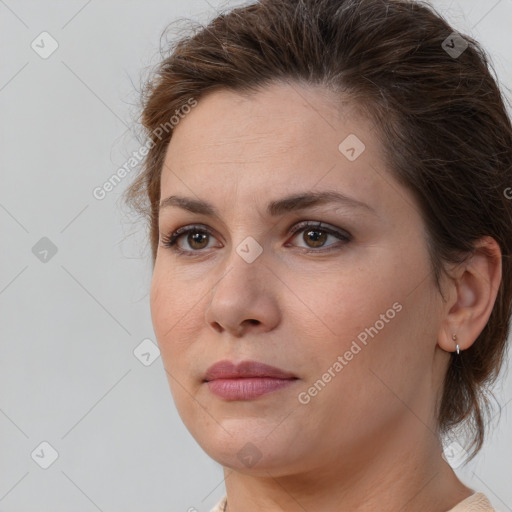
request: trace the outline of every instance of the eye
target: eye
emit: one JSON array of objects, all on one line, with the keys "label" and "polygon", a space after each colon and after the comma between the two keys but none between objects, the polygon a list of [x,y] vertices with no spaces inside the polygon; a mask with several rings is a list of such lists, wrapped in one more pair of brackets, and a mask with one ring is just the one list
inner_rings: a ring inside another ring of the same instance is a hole
[{"label": "eye", "polygon": [[[330,227],[323,226],[321,222],[312,223],[312,222],[307,221],[298,224],[292,228],[291,233],[296,235],[303,232],[302,239],[306,244],[306,248],[314,248],[323,247],[328,237],[332,236],[340,240],[344,244],[351,241],[351,236],[345,231]],[[323,252],[325,251],[311,250],[309,252]],[[339,244],[332,244],[327,247],[334,245],[339,246]]]},{"label": "eye", "polygon": [[[186,226],[176,230],[168,236],[162,236],[162,246],[169,247],[176,252],[186,254],[196,253],[208,246],[206,242],[208,237],[213,236],[209,230],[201,226]],[[185,240],[193,250],[184,249],[179,246],[178,240],[185,236],[187,234]]]},{"label": "eye", "polygon": [[[189,256],[201,253],[203,249],[208,248],[208,237],[213,237],[212,231],[200,225],[181,227],[169,235],[163,235],[161,239],[163,247],[168,247],[180,254]],[[337,238],[341,244],[345,244],[351,241],[351,236],[345,231],[330,227],[323,226],[321,222],[314,222],[306,221],[294,226],[287,234],[297,235],[304,232],[302,239],[306,244],[306,248],[312,248],[304,252],[324,252],[317,249],[323,247],[329,236]],[[183,236],[190,249],[184,248],[180,246],[179,241]],[[339,244],[330,244],[328,251],[332,245],[340,246]],[[291,246],[288,242],[285,246]]]}]

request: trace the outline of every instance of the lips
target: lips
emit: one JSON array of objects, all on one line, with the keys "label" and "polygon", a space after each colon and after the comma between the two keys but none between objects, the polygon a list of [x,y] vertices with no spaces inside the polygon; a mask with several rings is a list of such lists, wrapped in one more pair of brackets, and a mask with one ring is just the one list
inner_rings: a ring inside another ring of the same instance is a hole
[{"label": "lips", "polygon": [[226,401],[244,401],[255,400],[266,395],[279,391],[292,386],[298,379],[295,375],[279,368],[255,361],[245,361],[235,364],[227,360],[223,360],[216,363],[209,368],[204,377],[204,382],[210,392]]},{"label": "lips", "polygon": [[279,368],[255,361],[245,361],[235,364],[227,360],[222,360],[209,367],[205,374],[204,379],[205,382],[212,381],[218,379],[262,378],[291,379],[298,379],[295,375]]}]

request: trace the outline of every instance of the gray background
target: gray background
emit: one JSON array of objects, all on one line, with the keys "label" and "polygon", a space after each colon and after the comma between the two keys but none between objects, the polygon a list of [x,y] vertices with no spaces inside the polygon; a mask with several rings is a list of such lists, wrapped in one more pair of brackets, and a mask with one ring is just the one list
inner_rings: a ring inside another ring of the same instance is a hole
[{"label": "gray background", "polygon": [[[181,422],[173,404],[160,357],[147,367],[132,352],[145,339],[155,340],[150,317],[148,295],[151,273],[143,227],[121,209],[118,199],[131,178],[127,178],[101,201],[93,198],[92,189],[103,184],[140,146],[129,129],[135,119],[141,75],[158,60],[159,34],[168,23],[180,16],[206,21],[220,9],[240,2],[190,1],[52,1],[0,0],[0,29],[2,64],[0,71],[0,131],[1,151],[0,224],[2,239],[0,274],[0,510],[5,512],[118,511],[208,511],[224,493],[222,468],[203,453]],[[470,465],[456,469],[466,484],[487,494],[498,511],[512,511],[511,463],[512,457],[512,379],[509,375],[500,381],[495,393],[503,408],[501,420],[480,454]],[[433,1],[458,30],[476,38],[489,50],[503,85],[512,87],[512,0]],[[50,33],[60,46],[50,57],[43,59],[30,46],[44,30]],[[39,466],[49,461],[50,451],[39,444],[46,440],[59,454],[55,462],[45,470]],[[56,254],[33,254],[45,250],[46,236],[57,249]]]}]

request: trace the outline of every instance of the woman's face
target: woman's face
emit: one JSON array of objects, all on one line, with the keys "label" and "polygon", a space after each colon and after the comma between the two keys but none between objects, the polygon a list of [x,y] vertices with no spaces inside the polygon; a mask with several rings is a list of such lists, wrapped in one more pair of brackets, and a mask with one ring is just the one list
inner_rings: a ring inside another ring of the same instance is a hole
[{"label": "woman's face", "polygon": [[[351,465],[373,456],[384,441],[401,434],[403,443],[430,434],[435,395],[449,356],[435,345],[444,309],[431,275],[423,223],[412,195],[395,181],[385,167],[373,126],[348,103],[340,103],[324,89],[294,85],[275,84],[249,97],[225,90],[206,95],[176,127],[166,155],[161,184],[161,201],[172,195],[206,203],[217,213],[194,213],[169,200],[159,213],[160,238],[151,289],[152,320],[174,400],[183,422],[202,448],[220,464],[254,474],[284,475],[308,469]],[[253,360],[280,368],[296,377],[284,386],[259,396],[218,396],[204,378],[209,367],[222,359],[236,363]],[[335,193],[350,199],[310,203],[296,199],[280,204],[286,197],[314,193]],[[162,238],[188,225],[193,230],[178,237],[175,247],[164,247]]]}]

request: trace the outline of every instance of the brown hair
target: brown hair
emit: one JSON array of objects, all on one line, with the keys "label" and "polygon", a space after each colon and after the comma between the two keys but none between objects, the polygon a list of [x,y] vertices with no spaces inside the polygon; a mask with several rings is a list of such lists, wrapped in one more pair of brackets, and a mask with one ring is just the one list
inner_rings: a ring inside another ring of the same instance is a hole
[{"label": "brown hair", "polygon": [[[172,44],[148,81],[142,94],[142,125],[151,147],[140,172],[125,194],[126,203],[147,219],[154,266],[158,242],[158,211],[161,172],[172,129],[162,136],[160,128],[192,98],[198,100],[210,91],[221,88],[244,92],[256,91],[273,81],[316,84],[351,97],[376,123],[387,162],[396,179],[410,190],[416,199],[428,232],[428,245],[435,281],[442,295],[439,278],[446,262],[459,262],[472,253],[475,241],[486,235],[494,237],[502,252],[502,280],[490,319],[476,341],[466,350],[452,357],[438,406],[439,432],[445,434],[455,427],[464,426],[470,438],[473,458],[483,444],[486,414],[489,410],[490,385],[496,380],[505,357],[512,310],[512,272],[510,256],[512,243],[512,203],[505,192],[512,184],[512,128],[490,59],[476,41],[463,34],[448,39],[455,31],[430,5],[420,1],[398,0],[264,0],[218,15],[212,22]],[[442,43],[447,40],[450,47],[467,48],[459,55],[449,54]]]}]

